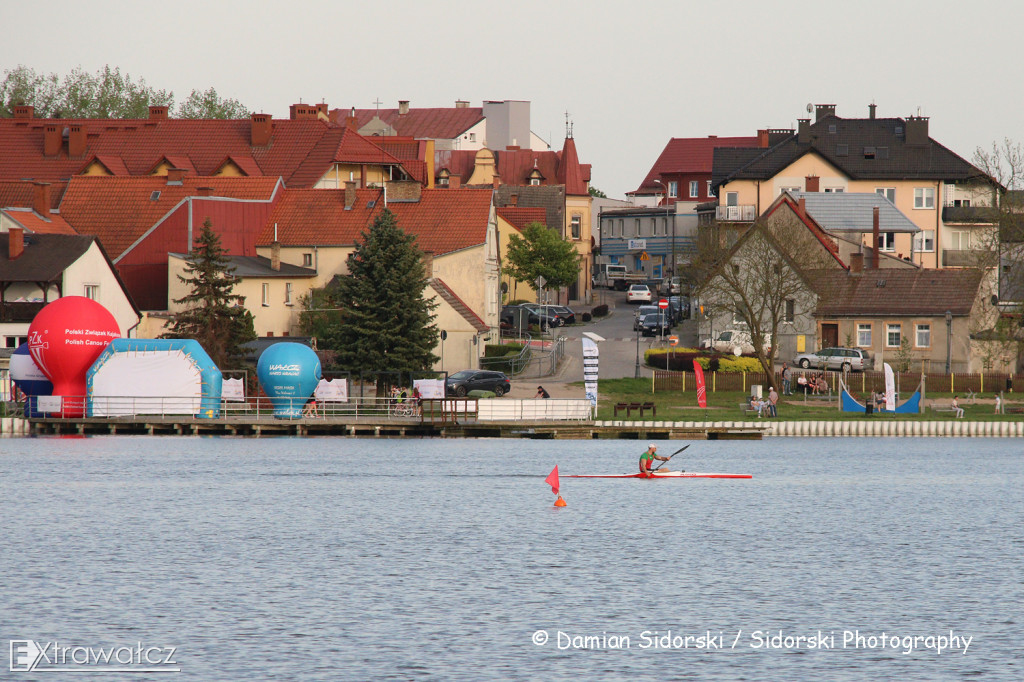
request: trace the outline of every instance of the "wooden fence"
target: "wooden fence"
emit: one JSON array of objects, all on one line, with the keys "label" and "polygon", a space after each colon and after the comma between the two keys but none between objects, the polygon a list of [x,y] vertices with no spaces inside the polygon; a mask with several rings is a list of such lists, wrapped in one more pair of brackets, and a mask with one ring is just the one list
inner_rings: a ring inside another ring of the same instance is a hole
[{"label": "wooden fence", "polygon": [[[1024,392],[1024,375],[997,373],[930,373],[925,375],[926,393],[930,395],[944,394],[995,393]],[[704,372],[707,392],[748,392],[751,385],[772,386],[782,389],[781,366],[771,381],[764,372],[749,373],[731,372]],[[654,370],[652,392],[675,391],[696,392],[696,385],[693,372]],[[847,385],[854,393],[864,393],[884,389],[884,373],[880,371],[850,372],[846,378]],[[907,372],[898,375],[896,380],[902,394],[915,389],[922,377],[921,373]],[[842,372],[825,371],[826,379],[833,391],[837,392]],[[792,370],[792,388],[796,391],[797,379],[801,374],[812,375],[818,371]]]}]

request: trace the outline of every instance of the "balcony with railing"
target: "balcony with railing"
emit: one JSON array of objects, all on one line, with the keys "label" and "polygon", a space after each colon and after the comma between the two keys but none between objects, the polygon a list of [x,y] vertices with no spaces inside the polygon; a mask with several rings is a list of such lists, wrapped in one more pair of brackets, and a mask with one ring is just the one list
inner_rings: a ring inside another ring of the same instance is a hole
[{"label": "balcony with railing", "polygon": [[45,303],[41,302],[0,302],[0,322],[32,322],[37,313],[42,309]]},{"label": "balcony with railing", "polygon": [[988,252],[976,249],[945,249],[942,253],[942,263],[943,267],[977,267],[983,263]]},{"label": "balcony with railing", "polygon": [[997,209],[987,206],[944,206],[942,210],[942,219],[944,223],[951,224],[994,224],[997,219]]},{"label": "balcony with railing", "polygon": [[717,222],[753,222],[757,217],[755,205],[736,205],[734,206],[716,206],[715,218]]}]

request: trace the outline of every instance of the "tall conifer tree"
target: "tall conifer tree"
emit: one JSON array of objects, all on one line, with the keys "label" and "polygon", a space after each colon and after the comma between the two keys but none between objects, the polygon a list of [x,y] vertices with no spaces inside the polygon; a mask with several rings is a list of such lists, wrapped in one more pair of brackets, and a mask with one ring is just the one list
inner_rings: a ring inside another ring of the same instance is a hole
[{"label": "tall conifer tree", "polygon": [[327,347],[336,351],[338,365],[345,369],[369,372],[415,372],[429,369],[437,357],[433,354],[439,335],[432,312],[438,305],[423,298],[427,280],[421,252],[416,245],[416,238],[401,231],[393,213],[385,209],[368,230],[363,232],[347,262],[348,274],[336,278],[331,298],[341,309],[341,323],[333,328],[325,340]]},{"label": "tall conifer tree", "polygon": [[207,218],[195,240],[193,248],[188,255],[185,276],[178,275],[178,279],[191,287],[190,293],[174,302],[185,306],[184,310],[176,314],[170,329],[162,338],[176,338],[195,339],[202,345],[216,365],[223,369],[240,367],[243,363],[244,352],[242,346],[256,339],[252,315],[242,306],[243,297],[233,293],[236,281],[232,274],[236,268],[230,266],[219,237],[214,231],[211,221]]}]

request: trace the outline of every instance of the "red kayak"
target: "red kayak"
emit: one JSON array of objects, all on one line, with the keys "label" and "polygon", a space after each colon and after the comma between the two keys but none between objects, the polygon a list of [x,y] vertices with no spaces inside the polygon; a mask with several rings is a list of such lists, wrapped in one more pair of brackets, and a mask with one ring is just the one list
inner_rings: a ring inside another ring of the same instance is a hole
[{"label": "red kayak", "polygon": [[745,474],[718,473],[684,472],[674,471],[656,471],[648,475],[639,473],[627,474],[601,475],[571,475],[565,476],[571,478],[677,478],[715,478],[738,479],[750,479],[753,475]]}]

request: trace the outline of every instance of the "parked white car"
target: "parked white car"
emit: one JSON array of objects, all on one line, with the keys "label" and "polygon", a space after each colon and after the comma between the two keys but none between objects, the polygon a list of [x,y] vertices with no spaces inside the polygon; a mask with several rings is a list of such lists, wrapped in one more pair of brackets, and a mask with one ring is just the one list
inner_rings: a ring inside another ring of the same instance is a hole
[{"label": "parked white car", "polygon": [[[754,352],[753,344],[748,332],[744,330],[739,330],[731,329],[722,331],[715,339],[706,339],[701,342],[701,347],[705,349],[712,349],[721,352],[740,354],[749,354]],[[767,335],[767,350],[771,349],[771,336]]]},{"label": "parked white car", "polygon": [[630,303],[652,303],[652,293],[649,287],[644,284],[632,284],[627,291],[626,300]]}]

